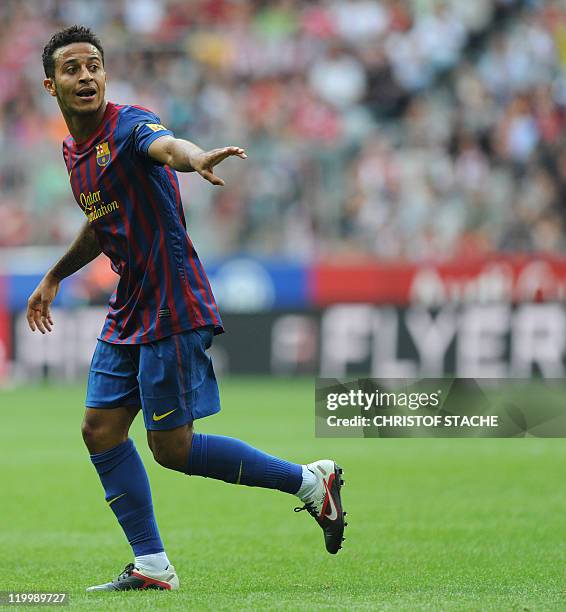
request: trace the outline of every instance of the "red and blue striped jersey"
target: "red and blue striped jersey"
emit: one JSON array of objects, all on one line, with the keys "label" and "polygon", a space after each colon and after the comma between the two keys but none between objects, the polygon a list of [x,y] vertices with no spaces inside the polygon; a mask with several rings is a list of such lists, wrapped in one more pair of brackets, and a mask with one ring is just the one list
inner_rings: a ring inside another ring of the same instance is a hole
[{"label": "red and blue striped jersey", "polygon": [[143,344],[194,328],[213,325],[216,333],[223,332],[222,322],[205,272],[186,230],[186,225],[177,177],[172,169],[153,161],[148,155],[149,145],[160,136],[172,134],[153,113],[140,107],[107,103],[103,119],[97,131],[86,142],[77,144],[70,135],[63,142],[63,153],[75,199],[93,227],[103,253],[109,257],[112,268],[120,277],[117,287],[110,299],[108,313],[99,339],[110,343],[127,344]]}]

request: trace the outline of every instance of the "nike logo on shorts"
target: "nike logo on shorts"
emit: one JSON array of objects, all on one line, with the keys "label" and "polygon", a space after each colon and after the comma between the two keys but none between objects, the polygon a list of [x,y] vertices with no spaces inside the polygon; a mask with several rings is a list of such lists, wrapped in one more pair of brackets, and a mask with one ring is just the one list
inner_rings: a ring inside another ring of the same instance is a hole
[{"label": "nike logo on shorts", "polygon": [[160,415],[156,415],[154,411],[153,415],[153,421],[157,422],[168,416],[177,410],[175,409]]}]

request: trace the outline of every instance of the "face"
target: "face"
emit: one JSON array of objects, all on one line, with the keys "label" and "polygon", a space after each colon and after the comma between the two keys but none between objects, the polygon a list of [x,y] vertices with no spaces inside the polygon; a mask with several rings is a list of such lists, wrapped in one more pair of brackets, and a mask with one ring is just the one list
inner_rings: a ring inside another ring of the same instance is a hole
[{"label": "face", "polygon": [[52,96],[56,97],[63,113],[67,115],[86,115],[96,113],[103,103],[105,95],[106,75],[102,62],[102,58],[97,48],[89,43],[73,43],[56,50],[54,54],[55,68],[55,77],[44,79],[44,86]]}]

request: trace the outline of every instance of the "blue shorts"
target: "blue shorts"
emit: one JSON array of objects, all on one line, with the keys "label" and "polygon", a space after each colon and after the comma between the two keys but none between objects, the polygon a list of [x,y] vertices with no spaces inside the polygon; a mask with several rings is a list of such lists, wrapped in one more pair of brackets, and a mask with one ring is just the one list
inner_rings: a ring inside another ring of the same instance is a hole
[{"label": "blue shorts", "polygon": [[139,345],[118,345],[99,340],[93,356],[88,379],[86,406],[92,408],[114,408],[122,406],[141,406],[147,430],[169,430],[213,414],[221,410],[217,383],[211,359],[205,351],[212,345],[213,327],[204,327],[177,334],[151,343]]}]

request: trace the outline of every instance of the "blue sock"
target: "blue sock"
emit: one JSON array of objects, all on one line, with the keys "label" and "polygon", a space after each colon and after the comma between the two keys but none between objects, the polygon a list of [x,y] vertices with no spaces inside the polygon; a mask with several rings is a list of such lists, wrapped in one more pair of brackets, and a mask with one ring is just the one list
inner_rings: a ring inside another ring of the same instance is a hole
[{"label": "blue sock", "polygon": [[299,490],[302,482],[302,466],[278,458],[264,453],[237,439],[216,435],[194,434],[186,471],[187,474],[208,477],[225,481],[230,483],[276,489],[289,493],[294,494]]},{"label": "blue sock", "polygon": [[136,556],[145,555],[164,551],[154,514],[148,477],[144,466],[132,440],[130,439],[107,451],[91,455],[91,460],[99,475],[106,494],[106,499],[117,518]]}]

